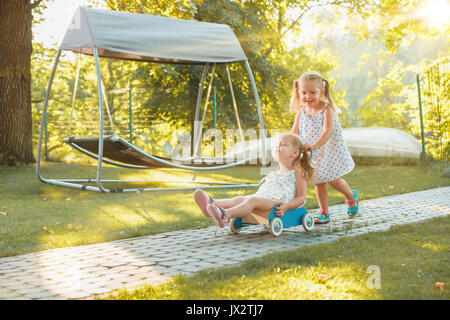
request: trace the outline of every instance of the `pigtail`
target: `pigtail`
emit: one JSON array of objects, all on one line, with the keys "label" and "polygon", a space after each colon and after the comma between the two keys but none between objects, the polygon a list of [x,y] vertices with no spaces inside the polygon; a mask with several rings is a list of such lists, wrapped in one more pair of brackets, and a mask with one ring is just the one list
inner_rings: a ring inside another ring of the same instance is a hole
[{"label": "pigtail", "polygon": [[311,183],[314,175],[315,169],[312,165],[310,158],[310,157],[307,151],[302,150],[300,154],[298,162],[302,170],[303,174],[303,175],[308,183]]},{"label": "pigtail", "polygon": [[307,183],[311,183],[314,175],[315,169],[312,164],[308,152],[303,150],[303,146],[298,136],[294,134],[290,133],[285,133],[281,135],[289,139],[289,143],[296,149],[300,152],[298,155],[293,161],[293,167],[296,169],[301,169],[303,175],[307,182]]},{"label": "pigtail", "polygon": [[337,113],[341,113],[341,111],[333,102],[331,98],[330,91],[330,86],[328,80],[322,78],[324,91],[324,95],[326,99],[327,99],[331,108]]},{"label": "pigtail", "polygon": [[299,92],[299,81],[295,79],[294,83],[291,97],[290,102],[290,111],[292,112],[296,112],[300,109],[301,105],[300,97]]}]

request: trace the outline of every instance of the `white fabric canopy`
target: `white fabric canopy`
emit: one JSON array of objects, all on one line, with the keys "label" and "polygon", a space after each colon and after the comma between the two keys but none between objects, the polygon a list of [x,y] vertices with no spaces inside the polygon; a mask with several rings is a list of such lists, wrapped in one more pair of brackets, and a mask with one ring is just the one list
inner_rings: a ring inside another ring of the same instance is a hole
[{"label": "white fabric canopy", "polygon": [[[343,129],[343,137],[348,148],[352,156],[381,158],[412,159],[419,159],[422,150],[421,143],[413,136],[403,131],[394,128],[376,127],[366,127],[364,128],[349,128]],[[256,163],[257,159],[261,156],[261,146],[258,140],[249,140],[251,141],[238,142],[226,156],[229,158],[241,159],[250,158],[251,163]],[[266,157],[273,161],[271,151],[276,140],[272,138],[266,138],[265,143]]]},{"label": "white fabric canopy", "polygon": [[422,150],[421,143],[413,136],[405,132],[398,129],[382,127],[368,127],[366,128],[349,128],[343,130],[343,135],[350,152],[353,156],[372,157],[406,158],[419,159]]},{"label": "white fabric canopy", "polygon": [[97,48],[99,56],[132,60],[175,63],[203,64],[208,63],[224,63],[247,60],[245,55],[236,36],[228,25],[162,17],[156,16],[115,11],[104,10],[80,7],[76,12],[67,30],[60,46],[60,50],[68,50],[93,55],[93,47]]}]

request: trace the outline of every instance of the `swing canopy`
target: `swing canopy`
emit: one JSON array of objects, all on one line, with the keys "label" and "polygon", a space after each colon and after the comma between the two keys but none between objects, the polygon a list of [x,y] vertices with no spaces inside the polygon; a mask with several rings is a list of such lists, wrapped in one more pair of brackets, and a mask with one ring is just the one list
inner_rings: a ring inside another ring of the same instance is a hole
[{"label": "swing canopy", "polygon": [[247,60],[236,36],[228,25],[162,17],[157,16],[79,7],[68,27],[62,41],[60,49],[86,54],[93,55],[93,47],[97,48],[99,56],[120,59],[166,63],[204,64],[209,63],[227,63]]}]

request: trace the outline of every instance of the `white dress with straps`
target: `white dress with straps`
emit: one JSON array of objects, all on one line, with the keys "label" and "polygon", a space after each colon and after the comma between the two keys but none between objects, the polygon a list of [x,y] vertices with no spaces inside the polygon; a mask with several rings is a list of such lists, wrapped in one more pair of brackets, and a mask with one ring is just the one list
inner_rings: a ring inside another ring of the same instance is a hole
[{"label": "white dress with straps", "polygon": [[255,194],[255,196],[265,198],[272,200],[276,202],[281,201],[286,202],[290,201],[294,199],[296,195],[296,183],[295,170],[284,172],[279,174],[278,171],[272,171],[266,176],[264,181]]},{"label": "white dress with straps", "polygon": [[[333,111],[333,126],[331,134],[328,140],[324,145],[313,152],[312,163],[316,169],[312,183],[314,184],[332,181],[352,171],[355,166],[354,162],[343,138],[342,128],[337,113]],[[311,116],[304,111],[303,108],[299,111],[299,125],[298,129],[300,139],[303,144],[311,145],[317,141],[321,134],[323,129],[323,117],[324,111],[327,106],[327,103],[320,112],[313,116]]]}]

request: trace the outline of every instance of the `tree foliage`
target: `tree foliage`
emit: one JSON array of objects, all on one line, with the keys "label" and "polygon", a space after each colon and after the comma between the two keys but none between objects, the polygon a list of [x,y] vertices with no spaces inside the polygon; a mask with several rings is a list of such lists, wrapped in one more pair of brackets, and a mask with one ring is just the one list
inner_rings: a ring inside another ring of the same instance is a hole
[{"label": "tree foliage", "polygon": [[[410,66],[403,64],[381,49],[373,56],[360,57],[359,67],[372,70],[372,75],[367,75],[377,84],[365,99],[355,117],[348,108],[349,93],[339,85],[340,80],[337,72],[340,68],[340,61],[329,47],[317,48],[311,45],[301,45],[293,49],[288,48],[285,41],[286,36],[303,32],[301,22],[306,15],[321,7],[335,8],[338,15],[332,19],[318,20],[318,26],[327,23],[331,25],[340,17],[352,16],[348,21],[349,29],[360,39],[366,41],[373,39],[381,42],[392,52],[421,33],[433,38],[436,32],[428,30],[420,19],[412,19],[410,14],[417,0],[388,0],[372,1],[334,0],[322,1],[288,0],[281,1],[245,0],[92,0],[93,6],[106,3],[107,9],[226,24],[230,26],[239,39],[253,71],[260,97],[265,125],[269,129],[289,130],[294,116],[288,110],[293,81],[307,70],[316,70],[331,82],[333,100],[345,111],[339,115],[344,126],[359,124],[367,126],[393,126],[414,132],[414,90],[408,82]],[[179,128],[191,129],[199,84],[203,67],[199,66],[141,63],[108,59],[100,59],[101,68],[109,110],[115,132],[127,137],[129,130],[129,93],[131,87],[133,110],[134,142],[148,143],[159,150],[163,147],[162,141],[174,142],[170,131]],[[70,55],[60,62],[52,91],[48,131],[54,132],[50,142],[51,148],[60,147],[62,135],[96,135],[98,102],[95,70],[92,58],[87,56],[80,58],[82,63],[75,107],[72,114],[72,95],[75,84],[76,56]],[[243,127],[255,129],[258,125],[257,111],[248,76],[243,64],[235,63],[230,65],[233,86]],[[33,89],[32,98],[36,107],[35,124],[38,120],[39,110],[50,72],[50,62],[56,52],[35,42],[32,68],[33,76]],[[225,67],[218,64],[215,75],[215,87],[217,95],[217,128],[236,128],[236,122]],[[210,101],[204,124],[205,129],[213,127],[212,102]],[[108,113],[105,113],[105,123],[108,133],[112,132]],[[356,60],[348,73],[358,72]],[[57,120],[55,125],[50,125],[52,119]],[[380,62],[373,67],[374,59]]]},{"label": "tree foliage", "polygon": [[409,87],[403,83],[407,73],[404,63],[400,62],[390,69],[385,77],[378,78],[377,84],[374,90],[369,93],[360,109],[357,112],[356,118],[363,122],[364,126],[375,127],[389,127],[404,130],[408,130],[410,108],[407,100]]},{"label": "tree foliage", "polygon": [[[317,51],[311,46],[302,46],[289,52],[283,39],[296,25],[305,12],[313,7],[309,1],[233,1],[229,0],[177,1],[157,1],[111,0],[106,2],[109,9],[226,24],[231,27],[239,39],[253,71],[260,97],[265,125],[267,129],[289,130],[294,116],[288,110],[293,81],[306,70],[317,70],[334,85],[337,80],[329,74],[340,67],[338,62],[327,49]],[[175,144],[170,131],[181,128],[191,130],[199,85],[203,66],[143,63],[100,58],[100,64],[109,110],[115,131],[111,130],[108,112],[104,112],[106,133],[115,133],[129,137],[129,89],[132,89],[134,143],[152,145],[156,152],[161,152],[165,141]],[[73,112],[72,105],[76,71],[76,56],[67,53],[60,61],[52,89],[48,123],[49,149],[61,147],[61,138],[68,135],[95,136],[98,132],[96,122],[98,101],[97,96],[96,76],[92,57],[86,56],[81,58],[80,77]],[[249,77],[242,63],[230,64],[232,83],[238,107],[240,120],[244,129],[258,127],[258,115]],[[217,129],[237,129],[236,120],[225,65],[217,65],[214,84],[217,95]],[[48,79],[50,72],[50,60],[55,56],[56,50],[47,50],[36,42],[33,60],[33,99],[39,112]],[[213,128],[213,113],[211,97],[204,125],[204,129]],[[332,96],[343,110],[347,107],[343,91],[334,91]],[[287,12],[296,5],[300,10],[297,16],[292,17]],[[36,125],[39,117],[35,117]]]},{"label": "tree foliage", "polygon": [[[450,158],[450,73],[449,69],[450,65],[450,54],[448,56],[424,67],[420,73],[422,96],[421,95],[424,118],[424,122],[427,150],[435,159],[444,160],[448,162]],[[417,133],[419,127],[418,123],[418,119],[416,119],[414,128]]]},{"label": "tree foliage", "polygon": [[381,0],[377,1],[367,2],[368,5],[363,9],[357,11],[353,14],[353,18],[360,23],[355,24],[353,31],[360,39],[365,40],[375,39],[386,46],[391,52],[395,52],[403,45],[409,45],[424,36],[431,38],[437,38],[449,33],[450,26],[447,21],[438,26],[432,23],[432,17],[428,17],[424,13],[433,1],[407,0]]},{"label": "tree foliage", "polygon": [[[289,128],[293,117],[287,112],[293,80],[299,77],[304,71],[314,69],[326,76],[340,66],[327,49],[316,52],[310,47],[303,46],[288,53],[284,38],[289,31],[294,29],[304,14],[313,7],[325,5],[341,5],[356,6],[357,1],[331,1],[327,2],[301,1],[233,1],[229,0],[165,1],[137,1],[111,0],[106,2],[110,9],[152,14],[158,14],[172,17],[227,24],[232,28],[240,41],[252,68],[260,95],[264,116],[268,128]],[[174,121],[187,120],[191,121],[193,109],[192,103],[195,99],[201,70],[197,67],[146,65],[145,72],[139,69],[140,78],[135,80],[143,84],[150,81],[155,88],[148,102],[149,112],[163,112],[166,118]],[[256,108],[248,77],[243,66],[237,63],[230,66],[238,104],[242,109],[240,115],[247,127],[257,126]],[[216,82],[218,105],[231,110],[232,101],[224,71],[217,67]],[[233,112],[221,113],[220,124],[229,127],[235,122]],[[180,114],[179,100],[191,101],[190,108]],[[336,98],[344,110],[346,106],[341,93],[336,92]],[[151,109],[164,101],[164,110]],[[293,17],[289,10],[297,8],[297,14]],[[152,74],[151,79],[145,78]],[[336,80],[331,78],[332,83]]]}]

